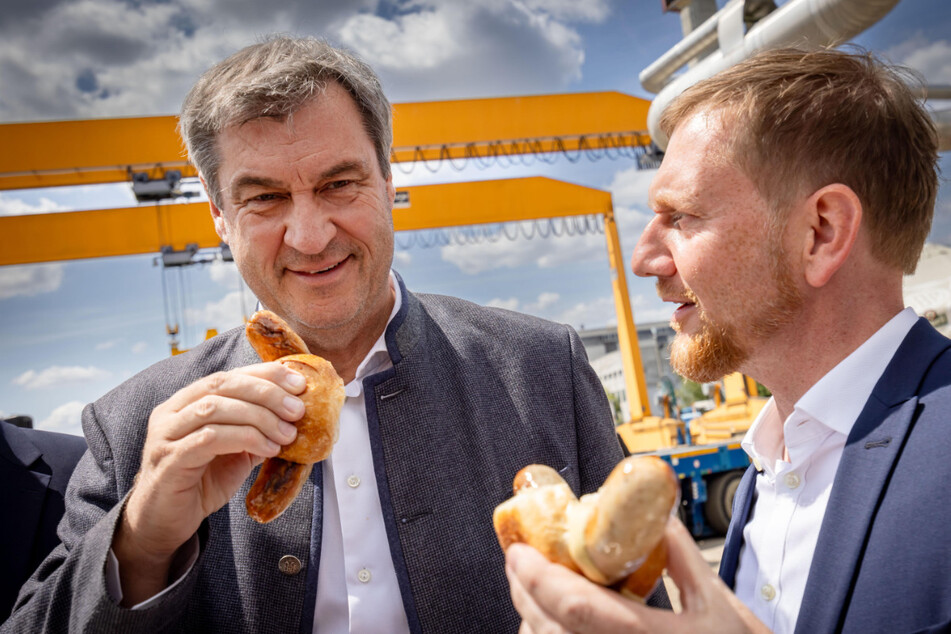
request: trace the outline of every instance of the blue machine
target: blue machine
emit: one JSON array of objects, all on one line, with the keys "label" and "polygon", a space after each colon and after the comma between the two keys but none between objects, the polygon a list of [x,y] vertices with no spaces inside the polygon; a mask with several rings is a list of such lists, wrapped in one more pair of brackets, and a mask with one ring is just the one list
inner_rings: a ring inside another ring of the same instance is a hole
[{"label": "blue machine", "polygon": [[725,534],[732,516],[732,506],[734,495],[743,473],[750,463],[749,457],[742,449],[738,440],[731,440],[726,442],[697,446],[684,446],[658,450],[650,453],[659,457],[669,463],[681,481],[681,497],[680,518],[696,538]]}]

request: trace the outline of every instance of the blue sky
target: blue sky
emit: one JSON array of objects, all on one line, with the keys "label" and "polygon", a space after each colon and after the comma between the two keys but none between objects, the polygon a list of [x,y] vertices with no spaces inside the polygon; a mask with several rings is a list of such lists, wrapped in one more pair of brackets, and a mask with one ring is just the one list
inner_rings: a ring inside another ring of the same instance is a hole
[{"label": "blue sky", "polygon": [[[351,48],[376,67],[393,102],[611,90],[648,98],[636,75],[682,37],[679,16],[662,13],[658,0],[516,0],[297,1],[213,0],[0,0],[0,122],[175,114],[184,95],[199,73],[217,60],[271,32],[314,34]],[[82,406],[169,353],[161,270],[150,256],[135,256],[0,268],[0,403],[0,414],[31,414],[37,427],[80,434],[79,415]],[[578,327],[595,328],[616,323],[603,235],[590,235],[449,247],[398,249],[394,263],[412,290],[458,295],[477,302],[525,311]],[[538,161],[527,166],[430,170],[399,165],[393,170],[397,186],[542,175],[612,191],[626,261],[648,217],[645,201],[652,171],[637,171],[631,159],[568,162],[562,158],[549,165]],[[946,0],[902,0],[890,14],[854,41],[892,60],[916,68],[931,83],[951,84],[951,7]],[[192,347],[211,327],[221,330],[237,325],[254,298],[240,284],[233,265],[219,263],[166,272],[168,286],[185,305],[172,318],[183,326],[181,346]],[[130,187],[122,186],[0,192],[0,215],[134,205]],[[666,321],[673,309],[659,303],[651,282],[628,276],[636,322]],[[944,181],[931,240],[951,245],[951,189]],[[951,157],[942,156],[944,175],[951,174]]]}]

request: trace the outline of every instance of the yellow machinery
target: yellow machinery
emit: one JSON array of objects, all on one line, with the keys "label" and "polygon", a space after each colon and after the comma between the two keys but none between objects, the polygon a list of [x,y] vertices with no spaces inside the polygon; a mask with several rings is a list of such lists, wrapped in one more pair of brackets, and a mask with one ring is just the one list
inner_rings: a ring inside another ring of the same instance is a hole
[{"label": "yellow machinery", "polygon": [[745,433],[768,400],[765,396],[758,396],[756,382],[740,373],[734,373],[727,376],[718,384],[715,396],[716,407],[690,422],[690,435],[692,444],[703,445],[732,439]]},{"label": "yellow machinery", "polygon": [[[395,104],[393,163],[472,159],[483,160],[528,153],[593,151],[607,153],[642,151],[651,143],[645,130],[648,101],[619,93],[609,92]],[[617,314],[619,342],[631,420],[617,429],[631,452],[671,447],[684,438],[685,428],[678,419],[652,416],[627,288],[624,262],[609,193],[544,178],[529,178],[413,187],[402,189],[393,222],[397,231],[593,214],[603,216]],[[183,153],[174,116],[0,125],[0,146],[17,150],[0,154],[0,190],[162,179],[174,171],[185,177],[196,175]],[[220,246],[205,203],[160,203],[121,209],[0,217],[0,265],[142,253],[179,252]],[[692,439],[700,443],[748,425],[756,403],[727,386],[722,410],[691,426]],[[173,339],[173,352],[180,351]]]}]

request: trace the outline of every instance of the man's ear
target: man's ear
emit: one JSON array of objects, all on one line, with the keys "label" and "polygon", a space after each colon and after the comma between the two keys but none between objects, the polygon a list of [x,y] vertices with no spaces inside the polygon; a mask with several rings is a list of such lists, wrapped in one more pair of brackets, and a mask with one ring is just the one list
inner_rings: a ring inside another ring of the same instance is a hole
[{"label": "man's ear", "polygon": [[391,208],[395,201],[395,187],[393,183],[392,172],[386,181],[386,191]]},{"label": "man's ear", "polygon": [[200,180],[208,196],[210,210],[216,232],[220,239],[226,244],[228,244],[227,229],[223,212],[215,203],[204,178],[200,175]]},{"label": "man's ear", "polygon": [[837,183],[823,187],[810,196],[804,204],[808,231],[803,248],[803,259],[805,266],[805,277],[808,284],[816,288],[824,286],[845,263],[852,251],[861,226],[863,211],[861,202],[853,190],[844,184]]}]

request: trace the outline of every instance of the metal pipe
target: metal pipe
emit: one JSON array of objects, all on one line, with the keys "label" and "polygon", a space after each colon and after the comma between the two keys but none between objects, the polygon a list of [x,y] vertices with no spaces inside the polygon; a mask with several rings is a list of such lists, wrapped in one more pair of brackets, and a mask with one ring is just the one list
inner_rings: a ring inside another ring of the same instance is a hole
[{"label": "metal pipe", "polygon": [[927,99],[944,100],[951,99],[951,84],[930,84],[928,85],[919,86],[916,91],[919,97],[923,99]]},{"label": "metal pipe", "polygon": [[951,150],[951,109],[948,110],[934,111],[931,114],[937,130],[939,139],[939,151],[947,151]]},{"label": "metal pipe", "polygon": [[899,0],[791,0],[771,13],[751,28],[741,43],[725,54],[722,50],[714,52],[692,68],[665,86],[653,101],[648,112],[648,129],[654,144],[665,149],[668,140],[657,125],[663,111],[671,101],[688,87],[749,57],[758,51],[786,46],[804,45],[818,47],[838,44],[849,40],[879,21],[897,4]]},{"label": "metal pipe", "polygon": [[652,93],[658,93],[668,81],[673,73],[678,69],[700,55],[707,48],[717,42],[717,25],[722,11],[710,17],[639,74],[639,79],[644,89]]}]

